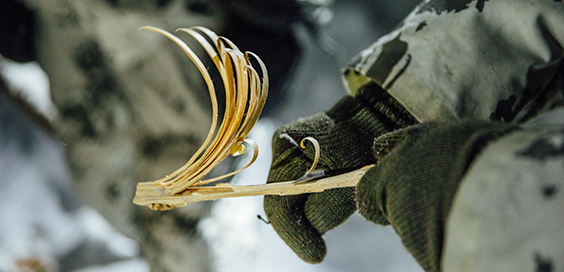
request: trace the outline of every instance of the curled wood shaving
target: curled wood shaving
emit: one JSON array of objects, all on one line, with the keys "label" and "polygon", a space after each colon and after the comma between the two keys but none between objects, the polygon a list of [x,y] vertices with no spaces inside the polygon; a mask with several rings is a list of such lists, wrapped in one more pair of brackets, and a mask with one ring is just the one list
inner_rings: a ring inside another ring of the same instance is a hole
[{"label": "curled wood shaving", "polygon": [[[180,28],[176,32],[183,32],[191,36],[201,45],[212,60],[220,74],[225,92],[226,101],[225,112],[218,128],[218,105],[215,88],[207,68],[193,51],[181,39],[162,29],[151,27],[140,27],[144,29],[159,33],[176,43],[195,64],[206,82],[210,96],[212,107],[212,124],[204,142],[187,163],[169,175],[156,181],[138,183],[135,197],[133,203],[146,206],[155,210],[166,210],[186,205],[187,203],[229,197],[275,194],[280,195],[297,194],[322,191],[326,189],[355,186],[363,172],[362,168],[347,176],[327,178],[310,183],[296,183],[292,181],[259,185],[243,186],[233,186],[225,183],[217,186],[201,186],[208,183],[220,180],[238,173],[251,165],[258,158],[258,145],[246,137],[256,123],[265,104],[268,91],[268,74],[264,64],[259,57],[250,52],[243,53],[229,40],[204,27]],[[253,154],[251,161],[243,168],[222,176],[205,180],[204,177],[216,166],[229,155],[238,156],[246,152],[244,142],[252,148]],[[305,148],[305,141],[311,142],[315,149],[315,160],[306,175],[315,169],[320,157],[320,146],[314,138],[306,137],[300,143],[300,148]],[[260,75],[253,66],[251,60],[260,67]]]}]

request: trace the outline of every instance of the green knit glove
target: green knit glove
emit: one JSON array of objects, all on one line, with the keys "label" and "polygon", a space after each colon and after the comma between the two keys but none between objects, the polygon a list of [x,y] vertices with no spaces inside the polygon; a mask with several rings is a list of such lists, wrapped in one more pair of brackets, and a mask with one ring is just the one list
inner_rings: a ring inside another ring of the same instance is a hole
[{"label": "green knit glove", "polygon": [[[309,136],[315,138],[320,145],[321,155],[317,169],[332,170],[352,168],[376,163],[372,147],[376,136],[416,123],[415,119],[398,103],[374,83],[361,90],[356,97],[348,96],[342,99],[330,110],[310,117],[280,128],[273,137],[273,159],[267,183],[294,180],[303,176],[312,164],[314,157],[314,147],[306,142],[306,149],[300,149],[299,144],[302,139]],[[273,227],[278,234],[300,258],[309,263],[320,263],[326,254],[326,246],[321,236],[331,229],[341,224],[356,211],[355,193],[354,188],[328,190],[322,193],[293,196],[265,196],[264,201],[265,212]]]},{"label": "green knit glove", "polygon": [[[455,193],[462,178],[473,160],[489,141],[496,139],[516,128],[505,124],[482,121],[471,121],[467,120],[449,124],[428,123],[417,125],[401,131],[382,136],[375,141],[375,151],[380,162],[365,174],[357,187],[357,203],[360,213],[367,219],[375,223],[384,225],[391,224],[398,233],[406,247],[426,271],[440,271],[440,264],[446,220]],[[392,152],[385,156],[392,147]]]}]

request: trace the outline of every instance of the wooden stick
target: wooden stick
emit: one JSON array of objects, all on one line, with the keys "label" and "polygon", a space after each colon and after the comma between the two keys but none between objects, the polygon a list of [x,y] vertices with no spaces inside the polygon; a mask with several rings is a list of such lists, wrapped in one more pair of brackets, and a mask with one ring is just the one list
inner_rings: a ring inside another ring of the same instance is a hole
[{"label": "wooden stick", "polygon": [[[138,183],[133,203],[157,210],[166,210],[186,205],[188,203],[231,197],[266,195],[293,195],[319,192],[329,189],[355,186],[372,165],[337,176],[311,181],[290,181],[248,186],[235,186],[225,183],[214,186],[202,186],[206,183],[235,174],[251,165],[258,156],[258,146],[246,137],[258,119],[265,103],[268,92],[268,74],[265,66],[258,56],[249,52],[243,53],[229,40],[219,36],[208,29],[200,27],[178,30],[188,33],[201,44],[213,61],[220,74],[226,93],[226,109],[220,127],[216,129],[218,112],[214,85],[207,68],[185,42],[168,32],[154,27],[141,27],[166,36],[180,46],[196,65],[206,82],[212,103],[212,125],[204,143],[184,166],[164,178],[155,181]],[[223,176],[207,180],[202,180],[209,172],[231,153],[234,157],[244,152],[243,142],[250,144],[253,149],[253,159],[243,168]],[[315,147],[315,160],[306,175],[315,168],[320,157],[320,146],[313,137],[305,137],[300,143],[300,148],[305,148],[304,140],[310,141]],[[256,61],[261,69],[262,79],[252,65]],[[249,57],[255,58],[252,63]]]},{"label": "wooden stick", "polygon": [[198,186],[190,187],[181,193],[174,195],[166,195],[162,186],[153,182],[142,182],[137,185],[137,192],[133,202],[135,204],[148,207],[155,210],[167,210],[177,207],[184,206],[189,203],[223,198],[266,195],[296,195],[300,194],[321,192],[329,189],[349,187],[355,187],[366,172],[375,165],[369,165],[362,168],[343,174],[308,182],[301,183],[294,181],[279,182],[259,185],[236,186],[225,183],[219,184],[215,186]]}]

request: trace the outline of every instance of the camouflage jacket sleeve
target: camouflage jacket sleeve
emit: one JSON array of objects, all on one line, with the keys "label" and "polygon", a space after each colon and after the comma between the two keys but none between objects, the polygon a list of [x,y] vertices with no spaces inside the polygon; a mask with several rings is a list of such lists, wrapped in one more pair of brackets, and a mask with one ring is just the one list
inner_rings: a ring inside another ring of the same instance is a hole
[{"label": "camouflage jacket sleeve", "polygon": [[420,121],[448,121],[467,117],[508,122],[521,123],[547,110],[562,104],[564,40],[564,3],[560,0],[461,0],[457,1],[443,0],[427,0],[414,9],[396,30],[381,38],[368,48],[360,53],[350,65],[344,69],[343,75],[346,86],[353,95],[361,86],[371,81],[378,83],[401,103]]},{"label": "camouflage jacket sleeve", "polygon": [[564,264],[564,234],[562,236],[564,196],[562,189],[564,184],[564,108],[560,108],[549,112],[525,124],[523,130],[516,130],[488,144],[469,168],[464,177],[454,199],[446,228],[442,259],[442,271],[468,272],[473,271],[560,271]]}]

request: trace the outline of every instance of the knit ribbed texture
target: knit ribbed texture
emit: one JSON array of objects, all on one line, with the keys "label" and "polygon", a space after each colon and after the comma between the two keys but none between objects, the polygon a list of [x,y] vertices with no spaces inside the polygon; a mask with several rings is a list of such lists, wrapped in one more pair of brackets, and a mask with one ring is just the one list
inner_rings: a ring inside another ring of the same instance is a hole
[{"label": "knit ribbed texture", "polygon": [[[273,137],[273,160],[268,178],[269,183],[296,179],[304,175],[311,165],[314,157],[314,147],[306,142],[306,150],[301,150],[298,145],[302,139],[309,136],[314,138],[319,142],[321,149],[321,157],[317,169],[333,170],[363,166],[377,162],[373,152],[374,138],[384,133],[417,123],[415,119],[397,102],[375,84],[371,84],[359,91],[356,97],[348,96],[342,99],[330,110],[310,117],[280,128]],[[292,249],[303,260],[310,263],[320,263],[326,254],[326,246],[321,236],[342,223],[356,211],[355,188],[331,189],[322,193],[294,196],[265,196],[264,203],[265,212],[277,233]]]},{"label": "knit ribbed texture", "polygon": [[[418,125],[400,132],[388,135],[392,142],[402,139],[389,155],[382,158],[376,166],[365,174],[357,187],[358,210],[366,219],[379,224],[391,224],[397,232],[407,248],[426,271],[440,271],[440,258],[443,244],[445,223],[456,191],[461,180],[471,163],[487,143],[515,129],[502,124],[482,121],[463,121],[448,125],[433,123]],[[382,150],[383,142],[388,141],[386,134],[375,142],[376,149]],[[380,151],[383,155],[391,150]]]}]

